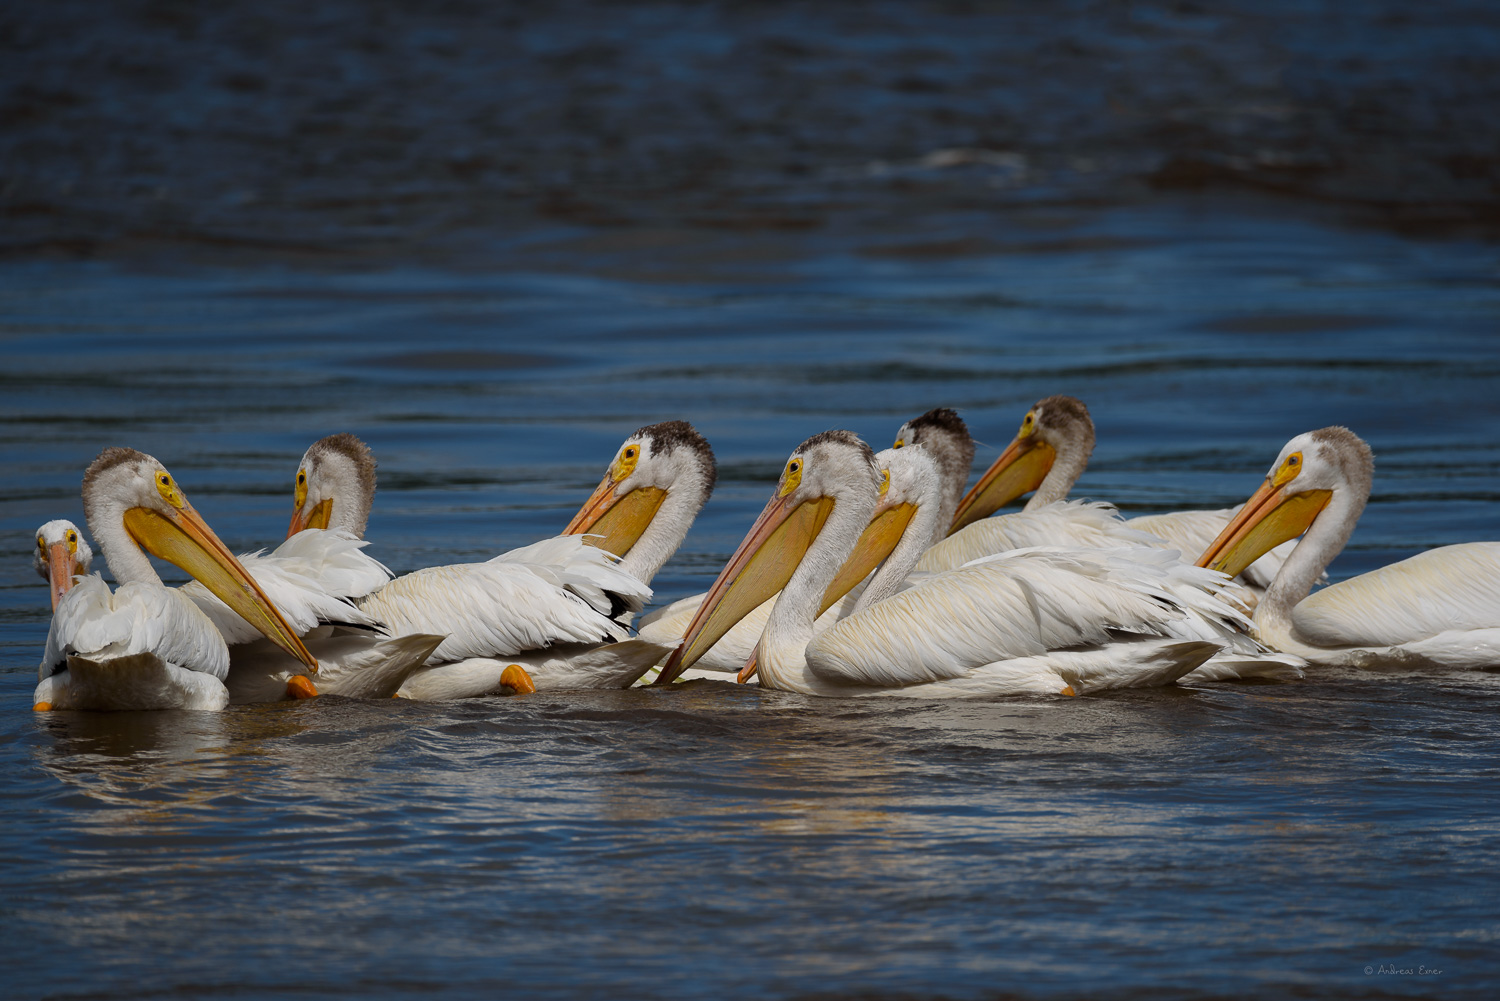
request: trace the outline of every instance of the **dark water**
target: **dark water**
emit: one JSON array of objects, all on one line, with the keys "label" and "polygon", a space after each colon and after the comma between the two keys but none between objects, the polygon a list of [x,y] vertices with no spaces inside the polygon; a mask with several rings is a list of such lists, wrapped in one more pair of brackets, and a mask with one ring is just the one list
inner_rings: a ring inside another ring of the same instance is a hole
[{"label": "dark water", "polygon": [[817,701],[720,683],[425,705],[328,699],[204,714],[31,714],[28,703],[48,619],[44,587],[28,567],[37,524],[80,515],[80,472],[103,445],[130,444],[160,457],[233,549],[267,547],[285,530],[296,459],[321,434],[356,431],[381,461],[371,552],[397,570],[482,557],[559,530],[627,432],[654,419],[691,419],[719,453],[720,488],[655,586],[663,601],[706,587],[761,505],[788,451],[806,435],[839,425],[886,445],[901,421],[937,404],[959,407],[992,460],[1035,398],[1066,391],[1089,402],[1100,444],[1078,492],[1141,512],[1239,503],[1294,432],[1344,422],[1376,448],[1376,490],[1335,579],[1450,542],[1494,537],[1500,476],[1500,250],[1493,241],[1496,35],[1491,7],[1069,5],[1051,16],[1012,6],[677,5],[198,7],[162,3],[2,12],[0,351],[0,925],[5,997],[876,997],[880,998],[1493,997],[1500,988],[1500,673],[1359,677],[965,703]]}]

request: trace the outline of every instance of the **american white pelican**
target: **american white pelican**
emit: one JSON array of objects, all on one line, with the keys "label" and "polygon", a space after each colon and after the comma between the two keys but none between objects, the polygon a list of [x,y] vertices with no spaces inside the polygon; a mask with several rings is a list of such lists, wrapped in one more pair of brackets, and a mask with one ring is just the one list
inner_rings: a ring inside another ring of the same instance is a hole
[{"label": "american white pelican", "polygon": [[1334,426],[1298,435],[1284,446],[1262,484],[1203,555],[1200,564],[1231,574],[1276,544],[1303,534],[1255,609],[1254,621],[1262,641],[1316,664],[1367,668],[1464,669],[1500,666],[1500,542],[1476,542],[1439,547],[1309,594],[1311,587],[1348,540],[1370,493],[1374,461],[1369,446],[1346,428]]},{"label": "american white pelican", "polygon": [[[931,543],[941,539],[963,492],[974,456],[974,443],[962,419],[950,408],[936,408],[904,423],[898,431],[896,448],[923,445],[938,467],[943,487],[936,512],[931,511],[933,526]],[[769,599],[760,607],[751,611],[695,662],[693,677],[712,677],[727,672],[748,673],[742,670],[753,653],[775,600]],[[685,631],[707,595],[699,593],[675,601],[643,617],[639,627],[640,637],[673,647]],[[817,621],[821,630],[852,610],[856,596],[844,598],[850,587],[842,587],[837,598],[824,609]]]},{"label": "american white pelican", "polygon": [[488,694],[507,688],[530,690],[627,687],[668,652],[663,646],[631,637],[618,619],[624,612],[638,612],[650,596],[650,588],[618,568],[618,558],[575,535],[547,539],[500,555],[487,562],[426,568],[398,578],[360,603],[362,609],[387,625],[395,635],[414,632],[445,634],[445,640],[400,689],[401,695],[420,700],[442,700]]},{"label": "american white pelican", "polygon": [[[1075,503],[1065,508],[1054,506],[1065,499],[1085,469],[1095,443],[1095,429],[1085,404],[1072,396],[1058,395],[1039,400],[1027,413],[1014,440],[960,502],[946,541],[934,548],[921,565],[923,569],[944,570],[986,554],[1021,545],[1035,545],[1044,537],[1051,543],[1094,547],[1129,543],[1120,527],[1153,535],[1180,552],[1184,560],[1193,561],[1232,518],[1233,509],[1183,511],[1121,519],[1111,506]],[[1050,510],[1057,518],[1040,535],[1007,527],[1001,519],[1015,519],[1014,514],[984,521],[992,513],[1029,491],[1035,491],[1023,509],[1024,515]],[[1268,585],[1289,551],[1289,547],[1267,553],[1257,564],[1246,567],[1241,579],[1256,595]]]},{"label": "american white pelican", "polygon": [[[308,448],[299,465],[294,488],[294,509],[287,535],[288,540],[305,529],[343,529],[357,538],[363,538],[376,489],[376,463],[368,446],[353,434],[340,433],[323,437]],[[383,586],[384,578],[374,586]]]},{"label": "american white pelican", "polygon": [[202,586],[192,582],[182,589],[218,626],[230,648],[231,664],[226,683],[233,703],[259,702],[321,694],[376,698],[393,696],[407,676],[424,662],[442,640],[441,635],[389,635],[385,627],[353,602],[385,585],[392,577],[386,568],[363,552],[362,534],[375,490],[374,463],[366,446],[351,434],[338,434],[314,442],[302,459],[295,481],[294,531],[272,552],[243,554],[238,558],[320,662],[316,684],[307,679],[305,667],[265,640]]},{"label": "american white pelican", "polygon": [[33,559],[34,567],[42,578],[48,581],[52,608],[55,614],[60,598],[73,586],[75,576],[88,574],[92,559],[92,551],[82,534],[72,522],[65,519],[56,519],[46,523],[37,530],[37,552]]},{"label": "american white pelican", "polygon": [[935,521],[933,543],[939,542],[947,533],[965,489],[975,454],[975,444],[965,422],[951,408],[936,408],[903,424],[897,431],[893,448],[899,449],[916,445],[924,445],[936,465],[942,487]]},{"label": "american white pelican", "polygon": [[[617,568],[616,557],[588,545],[579,537],[551,539],[499,555],[488,562],[426,568],[350,596],[359,613],[380,624],[390,635],[407,641],[417,636],[441,638],[401,684],[397,694],[418,700],[440,700],[484,695],[511,689],[623,686],[646,669],[650,646],[631,639],[616,615],[640,610],[651,590]],[[321,524],[362,534],[373,500],[376,467],[367,447],[351,434],[323,438],[309,449],[298,469],[289,541],[311,534],[303,529]]]},{"label": "american white pelican", "polygon": [[[848,432],[832,431],[812,437],[791,453],[776,491],[713,587],[659,681],[670,682],[752,609],[780,590],[761,637],[758,658],[763,685],[814,695],[948,697],[1014,693],[1074,694],[1097,689],[1172,683],[1202,664],[1248,627],[1248,620],[1217,597],[1225,578],[1179,563],[1168,550],[1033,549],[1004,554],[955,571],[927,576],[905,590],[858,610],[817,636],[813,624],[830,586],[850,559],[872,558],[857,551],[864,538],[889,553],[896,545],[891,532],[868,533],[884,478],[868,446]],[[910,553],[914,556],[926,532],[917,524]]]},{"label": "american white pelican", "polygon": [[590,543],[622,558],[617,568],[648,585],[658,571],[677,550],[715,486],[717,465],[709,443],[686,421],[667,421],[640,428],[624,441],[598,486],[561,534],[590,533]]},{"label": "american white pelican", "polygon": [[260,632],[315,673],[318,664],[274,605],[188,502],[170,473],[154,458],[129,448],[108,448],[88,467],[82,487],[87,522],[119,586],[112,595],[98,573],[81,580],[59,601],[46,644],[33,706],[38,709],[221,709],[229,700],[223,680],[230,658],[224,640],[211,621],[180,590],[164,587],[142,549],[173,563],[197,579]]}]

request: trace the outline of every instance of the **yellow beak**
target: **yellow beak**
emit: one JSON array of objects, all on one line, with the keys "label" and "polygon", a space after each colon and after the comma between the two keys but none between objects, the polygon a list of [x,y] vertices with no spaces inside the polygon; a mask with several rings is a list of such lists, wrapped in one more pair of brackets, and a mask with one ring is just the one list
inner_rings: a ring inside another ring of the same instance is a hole
[{"label": "yellow beak", "polygon": [[621,496],[617,491],[617,482],[607,473],[598,486],[561,534],[566,535],[586,533],[603,538],[589,538],[589,543],[619,556],[625,556],[649,526],[667,495],[666,491],[656,487],[639,487]]},{"label": "yellow beak", "polygon": [[[823,614],[879,566],[898,544],[917,509],[916,504],[904,503],[887,505],[882,502],[858,541],[850,557],[823,595],[817,615]],[[737,676],[738,683],[747,683],[757,671],[758,645]]]},{"label": "yellow beak", "polygon": [[309,528],[320,529],[326,529],[330,521],[332,498],[325,498],[307,512],[305,518],[302,508],[295,510],[292,516],[287,536],[289,538],[301,531]]},{"label": "yellow beak", "polygon": [[948,535],[953,534],[969,524],[982,519],[1019,497],[1038,488],[1056,459],[1056,452],[1051,446],[1031,436],[1016,438],[1006,450],[979,479],[958,505]]},{"label": "yellow beak", "polygon": [[1268,478],[1247,501],[1197,561],[1198,566],[1217,570],[1234,577],[1272,548],[1305,532],[1331,498],[1330,490],[1309,490],[1288,494],[1285,485],[1277,486]]},{"label": "yellow beak", "polygon": [[134,540],[150,553],[172,563],[191,575],[278,646],[316,672],[318,667],[316,660],[251,576],[191,506],[185,502],[180,509],[173,509],[170,514],[146,507],[129,508],[124,515],[125,527]]},{"label": "yellow beak", "polygon": [[819,497],[794,504],[778,495],[770,500],[709,591],[688,629],[682,643],[667,661],[654,684],[668,684],[688,668],[742,618],[784,587],[823,527],[835,504],[832,497]]},{"label": "yellow beak", "polygon": [[73,553],[69,552],[66,543],[58,542],[49,547],[49,574],[52,609],[55,613],[60,600],[73,585],[73,577],[79,570]]}]

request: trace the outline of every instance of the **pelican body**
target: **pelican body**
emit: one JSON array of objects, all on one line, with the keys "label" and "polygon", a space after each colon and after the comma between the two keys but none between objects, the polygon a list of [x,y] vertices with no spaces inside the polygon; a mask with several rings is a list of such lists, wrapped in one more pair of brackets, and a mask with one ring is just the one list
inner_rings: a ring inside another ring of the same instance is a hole
[{"label": "pelican body", "polygon": [[184,569],[270,641],[316,673],[317,662],[273,603],[196,512],[167,470],[154,458],[129,448],[108,448],[90,465],[83,482],[84,507],[90,528],[119,586],[112,594],[98,574],[83,578],[58,601],[40,669],[34,704],[36,709],[221,709],[229,700],[223,681],[229,666],[228,646],[209,618],[179,590],[164,586],[146,556],[147,551]]},{"label": "pelican body", "polygon": [[[936,698],[1029,693],[1071,694],[1101,688],[1171,683],[1224,649],[1223,635],[1246,629],[1249,621],[1217,597],[1225,578],[1181,564],[1169,553],[1156,550],[1033,549],[1004,554],[955,571],[929,575],[897,591],[930,530],[913,515],[894,515],[882,530],[876,513],[882,486],[891,487],[867,445],[848,432],[833,431],[806,440],[789,458],[773,496],[713,586],[660,679],[670,682],[758,604],[780,591],[760,639],[758,656],[762,685],[814,695],[845,696],[897,695]],[[851,580],[895,550],[909,531],[914,541],[899,564],[888,562],[869,584],[857,610],[818,635],[813,624],[842,570]]]},{"label": "pelican body", "polygon": [[[1125,532],[1137,532],[1157,538],[1192,562],[1232,518],[1232,509],[1183,511],[1121,519],[1112,507],[1098,504],[1054,507],[1065,499],[1085,469],[1095,444],[1095,428],[1086,406],[1074,396],[1058,395],[1039,400],[1026,414],[1014,439],[959,503],[945,542],[936,546],[923,564],[924,569],[946,569],[1018,544],[1036,544],[1038,528],[1004,524],[1018,515],[987,516],[1028,492],[1033,492],[1020,515],[1040,514],[1051,509],[1058,518],[1042,529],[1050,543],[1091,546],[1153,543]],[[1290,548],[1265,554],[1262,560],[1243,569],[1243,582],[1257,597],[1268,585]]]},{"label": "pelican body", "polygon": [[1201,565],[1232,574],[1267,550],[1301,535],[1255,610],[1254,621],[1260,638],[1274,648],[1301,656],[1314,665],[1380,669],[1451,670],[1500,666],[1500,542],[1476,542],[1440,547],[1310,593],[1315,582],[1347,542],[1368,499],[1373,477],[1373,455],[1368,445],[1346,428],[1334,426],[1298,435],[1284,446],[1263,482],[1199,560]]}]

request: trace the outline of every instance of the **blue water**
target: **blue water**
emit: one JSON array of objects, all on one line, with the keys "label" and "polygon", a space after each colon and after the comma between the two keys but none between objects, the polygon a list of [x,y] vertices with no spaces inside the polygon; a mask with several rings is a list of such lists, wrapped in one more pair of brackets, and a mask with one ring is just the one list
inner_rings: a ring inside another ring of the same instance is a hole
[{"label": "blue water", "polygon": [[1499,988],[1500,673],[1362,677],[955,703],[818,700],[720,683],[430,704],[323,699],[198,713],[32,714],[28,700],[48,620],[44,588],[28,566],[34,527],[56,515],[79,519],[79,473],[101,446],[127,443],[161,458],[228,545],[241,551],[273,544],[285,528],[297,459],[316,436],[347,429],[369,441],[381,464],[370,551],[396,570],[482,557],[560,530],[631,429],[662,418],[691,419],[718,453],[720,486],[655,588],[662,601],[705,588],[749,525],[791,448],[811,432],[847,426],[883,447],[903,420],[937,404],[958,407],[992,461],[1035,398],[1066,391],[1088,402],[1100,443],[1078,491],[1136,512],[1236,504],[1253,490],[1286,437],[1336,421],[1367,437],[1378,455],[1374,494],[1335,579],[1444,543],[1492,537],[1500,474],[1497,246],[1345,226],[1272,200],[1172,196],[1115,208],[1037,206],[994,219],[947,217],[900,234],[876,227],[778,235],[543,225],[506,236],[477,264],[33,258],[0,264],[0,466],[0,802],[4,994],[17,997],[879,997],[1492,997]]}]

